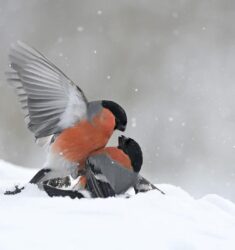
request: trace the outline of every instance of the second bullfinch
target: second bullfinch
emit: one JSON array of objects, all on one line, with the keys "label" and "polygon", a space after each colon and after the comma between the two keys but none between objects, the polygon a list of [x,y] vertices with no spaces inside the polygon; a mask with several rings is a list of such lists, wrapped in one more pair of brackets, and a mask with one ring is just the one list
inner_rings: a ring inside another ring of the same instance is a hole
[{"label": "second bullfinch", "polygon": [[[79,181],[79,189],[83,186],[83,189],[90,192],[90,197],[99,197],[104,198],[125,193],[129,188],[134,187],[136,193],[141,192],[145,192],[150,190],[157,189],[163,194],[165,194],[139,174],[143,161],[142,151],[139,145],[135,140],[121,136],[119,139],[118,147],[107,147],[93,153],[86,161],[86,165],[84,170],[84,174]],[[83,192],[82,194],[80,190],[64,190],[57,189],[46,184],[43,189],[51,196],[68,196],[72,198],[81,198],[85,197]]]}]

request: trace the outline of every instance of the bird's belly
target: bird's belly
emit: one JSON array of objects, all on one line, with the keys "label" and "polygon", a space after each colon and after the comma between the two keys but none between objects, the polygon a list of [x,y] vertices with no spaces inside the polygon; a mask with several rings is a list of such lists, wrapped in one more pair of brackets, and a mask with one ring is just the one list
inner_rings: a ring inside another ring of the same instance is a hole
[{"label": "bird's belly", "polygon": [[65,159],[71,162],[78,163],[82,164],[91,152],[104,147],[107,143],[110,136],[104,133],[103,131],[86,124],[87,125],[81,126],[76,126],[65,130],[56,138],[55,142],[51,145],[52,152],[58,154]]},{"label": "bird's belly", "polygon": [[44,168],[48,168],[52,170],[51,174],[53,175],[53,178],[57,178],[58,177],[62,178],[67,176],[70,175],[77,175],[78,164],[70,161],[64,158],[63,156],[53,152],[54,151],[50,150],[48,156],[47,155],[47,160],[44,166]]}]

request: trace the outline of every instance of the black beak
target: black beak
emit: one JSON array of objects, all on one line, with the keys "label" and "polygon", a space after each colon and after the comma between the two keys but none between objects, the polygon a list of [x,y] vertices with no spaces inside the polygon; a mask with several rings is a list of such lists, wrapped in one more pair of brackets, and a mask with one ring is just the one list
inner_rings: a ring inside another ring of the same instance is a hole
[{"label": "black beak", "polygon": [[117,125],[113,128],[118,130],[120,131],[123,132],[126,130],[126,126],[125,125],[115,124]]},{"label": "black beak", "polygon": [[118,141],[119,147],[123,148],[123,147],[128,139],[128,138],[122,135],[123,136],[119,136]]},{"label": "black beak", "polygon": [[122,132],[124,132],[126,128],[126,126],[122,125],[120,127],[119,125],[119,130]]}]

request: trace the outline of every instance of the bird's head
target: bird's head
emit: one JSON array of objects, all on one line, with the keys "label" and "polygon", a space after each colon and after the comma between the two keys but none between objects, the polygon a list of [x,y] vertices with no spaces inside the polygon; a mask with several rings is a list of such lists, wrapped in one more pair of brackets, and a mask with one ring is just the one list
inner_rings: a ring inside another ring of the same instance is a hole
[{"label": "bird's head", "polygon": [[127,116],[125,110],[118,104],[112,101],[104,100],[102,102],[102,106],[107,109],[114,115],[115,119],[115,125],[114,129],[116,129],[122,131],[122,132],[125,131],[127,123]]},{"label": "bird's head", "polygon": [[128,138],[124,136],[120,136],[118,139],[118,148],[122,150],[124,153],[128,155],[131,161],[132,166],[134,171],[138,173],[140,171],[143,161],[143,156],[141,148],[138,143],[134,140],[130,138]]}]

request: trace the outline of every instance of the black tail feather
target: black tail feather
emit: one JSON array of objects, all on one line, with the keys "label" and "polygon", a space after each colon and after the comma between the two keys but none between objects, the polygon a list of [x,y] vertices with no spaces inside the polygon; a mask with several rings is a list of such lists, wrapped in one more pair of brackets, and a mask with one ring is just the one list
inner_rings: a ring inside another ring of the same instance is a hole
[{"label": "black tail feather", "polygon": [[164,192],[158,188],[149,181],[142,176],[140,175],[139,174],[138,179],[136,185],[134,187],[136,193],[142,192],[146,192],[152,190],[158,190],[161,194],[165,195],[165,192]]}]

